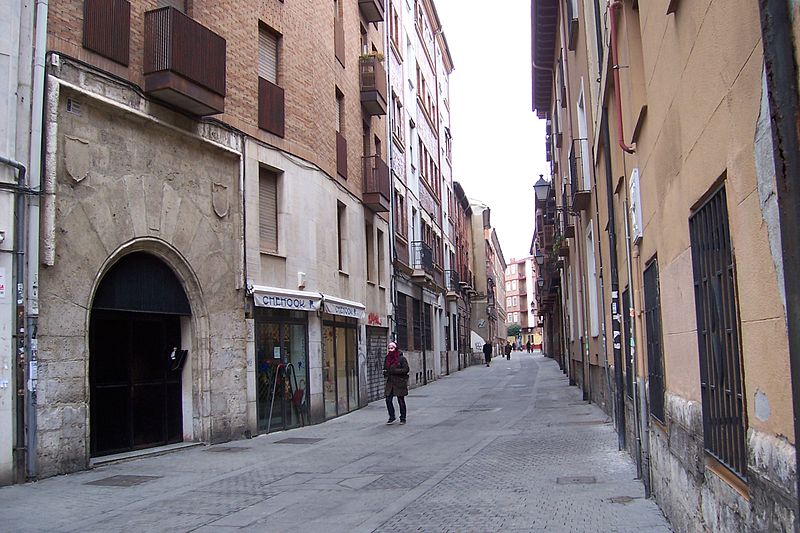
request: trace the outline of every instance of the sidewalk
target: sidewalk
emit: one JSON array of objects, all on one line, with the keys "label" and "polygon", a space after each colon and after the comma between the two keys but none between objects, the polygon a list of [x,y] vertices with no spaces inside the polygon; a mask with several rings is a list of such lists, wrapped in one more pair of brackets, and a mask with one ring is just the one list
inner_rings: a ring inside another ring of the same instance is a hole
[{"label": "sidewalk", "polygon": [[629,455],[616,449],[616,434],[602,411],[581,401],[578,389],[569,386],[553,360],[515,351],[510,361],[497,357],[489,368],[477,365],[410,392],[408,425],[387,425],[384,401],[323,424],[210,447],[202,447],[105,466],[89,471],[1,489],[2,531],[234,531],[394,531],[586,531],[671,531],[654,501],[646,500]]}]

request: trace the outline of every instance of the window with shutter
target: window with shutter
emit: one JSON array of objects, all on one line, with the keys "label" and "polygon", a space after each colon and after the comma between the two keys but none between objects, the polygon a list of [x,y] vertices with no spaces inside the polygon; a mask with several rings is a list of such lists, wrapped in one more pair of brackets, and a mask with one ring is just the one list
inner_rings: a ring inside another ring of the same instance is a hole
[{"label": "window with shutter", "polygon": [[259,177],[259,217],[260,247],[262,252],[278,252],[277,195],[277,186],[278,178],[275,173],[262,168]]},{"label": "window with shutter", "polygon": [[259,30],[259,54],[258,61],[259,76],[277,85],[278,57],[278,42],[279,36],[267,28],[262,26]]}]

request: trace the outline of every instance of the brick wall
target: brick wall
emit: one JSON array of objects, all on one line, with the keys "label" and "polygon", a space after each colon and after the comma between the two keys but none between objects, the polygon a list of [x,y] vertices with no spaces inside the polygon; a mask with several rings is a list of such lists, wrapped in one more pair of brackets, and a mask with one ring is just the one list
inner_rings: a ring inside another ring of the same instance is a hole
[{"label": "brick wall", "polygon": [[[348,142],[348,179],[344,185],[360,198],[361,187],[362,125],[365,119],[371,123],[372,136],[380,136],[386,161],[385,117],[362,117],[358,71],[361,24],[367,29],[369,42],[383,51],[383,28],[387,23],[363,24],[357,1],[344,1],[345,68],[334,58],[333,35],[333,1],[295,0],[285,3],[278,0],[224,0],[220,1],[192,0],[187,13],[197,21],[226,39],[227,65],[225,113],[214,117],[262,141],[292,153],[319,166],[331,176],[336,176],[335,123],[336,104],[335,86],[345,95],[345,123],[343,129]],[[128,68],[82,48],[83,18],[83,0],[52,0],[50,4],[47,48],[80,59],[143,88],[142,62],[144,13],[156,7],[156,0],[131,2],[130,55]],[[279,63],[279,85],[285,90],[286,108],[286,135],[281,138],[258,129],[257,117],[258,101],[257,61],[259,20],[283,35]]]}]

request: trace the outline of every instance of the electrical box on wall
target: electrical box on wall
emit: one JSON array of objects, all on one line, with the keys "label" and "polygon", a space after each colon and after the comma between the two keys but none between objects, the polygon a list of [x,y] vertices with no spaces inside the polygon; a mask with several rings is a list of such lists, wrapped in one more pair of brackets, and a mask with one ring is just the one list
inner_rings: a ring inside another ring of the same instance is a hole
[{"label": "electrical box on wall", "polygon": [[630,236],[634,244],[637,244],[641,241],[643,234],[641,204],[640,187],[640,178],[638,168],[634,168],[631,175],[629,185],[630,189],[629,193],[630,201]]}]

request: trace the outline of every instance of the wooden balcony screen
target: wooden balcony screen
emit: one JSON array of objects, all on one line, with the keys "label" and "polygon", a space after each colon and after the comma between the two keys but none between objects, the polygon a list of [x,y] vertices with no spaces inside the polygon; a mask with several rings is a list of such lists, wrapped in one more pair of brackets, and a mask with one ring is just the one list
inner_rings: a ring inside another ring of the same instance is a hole
[{"label": "wooden balcony screen", "polygon": [[162,71],[171,71],[221,96],[225,96],[226,72],[226,40],[173,7],[165,7],[145,13],[144,60],[144,75]]},{"label": "wooden balcony screen", "polygon": [[281,137],[285,136],[285,108],[284,89],[263,78],[259,77],[258,116],[259,124],[259,128],[263,129]]},{"label": "wooden balcony screen", "polygon": [[347,142],[345,138],[338,130],[336,133],[336,152],[337,172],[342,178],[347,179]]},{"label": "wooden balcony screen", "polygon": [[84,5],[83,36],[83,46],[105,57],[125,66],[129,65],[130,17],[130,3],[126,0],[85,0]]}]

